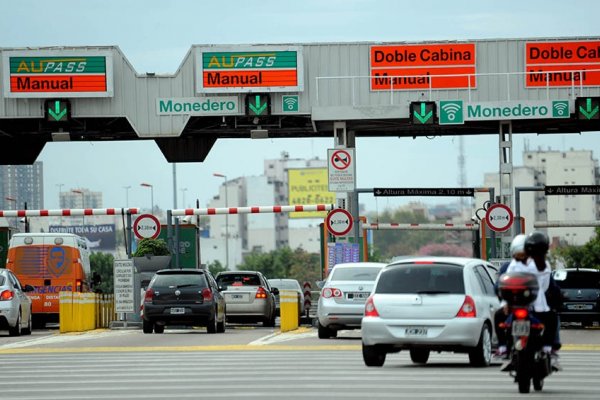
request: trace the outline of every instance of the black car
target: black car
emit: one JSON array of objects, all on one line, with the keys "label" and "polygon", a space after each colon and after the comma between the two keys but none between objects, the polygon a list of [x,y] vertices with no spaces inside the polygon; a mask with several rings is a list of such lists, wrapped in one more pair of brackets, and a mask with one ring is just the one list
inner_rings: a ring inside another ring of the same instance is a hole
[{"label": "black car", "polygon": [[191,269],[168,269],[157,271],[151,280],[145,293],[142,309],[143,333],[163,333],[166,325],[206,326],[208,333],[221,333],[225,331],[226,316],[225,301],[212,275],[207,270]]},{"label": "black car", "polygon": [[579,322],[585,326],[589,326],[596,322],[600,323],[600,270],[593,269],[573,268],[568,268],[554,271],[554,279],[561,288],[563,296],[563,304],[559,313],[561,322]]}]

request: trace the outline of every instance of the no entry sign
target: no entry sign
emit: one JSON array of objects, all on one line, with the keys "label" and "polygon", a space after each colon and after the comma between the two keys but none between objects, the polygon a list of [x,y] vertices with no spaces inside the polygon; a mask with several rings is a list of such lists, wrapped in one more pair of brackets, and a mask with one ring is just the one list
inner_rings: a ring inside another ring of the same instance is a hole
[{"label": "no entry sign", "polygon": [[352,229],[353,225],[353,221],[352,216],[349,212],[344,209],[335,209],[329,212],[327,216],[325,221],[327,229],[332,235],[337,236],[344,236],[349,233]]},{"label": "no entry sign", "polygon": [[153,215],[149,214],[142,214],[136,218],[133,225],[134,235],[139,239],[149,238],[154,239],[158,237],[161,229],[159,220]]},{"label": "no entry sign", "polygon": [[485,216],[487,225],[494,231],[499,232],[503,232],[507,230],[512,226],[514,219],[513,213],[509,207],[503,204],[496,203],[489,207],[487,211]]}]

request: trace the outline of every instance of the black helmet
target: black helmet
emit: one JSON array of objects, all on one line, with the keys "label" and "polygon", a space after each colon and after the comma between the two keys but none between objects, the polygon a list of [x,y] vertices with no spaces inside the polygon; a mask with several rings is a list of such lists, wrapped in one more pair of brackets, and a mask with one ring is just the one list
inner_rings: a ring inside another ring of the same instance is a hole
[{"label": "black helmet", "polygon": [[549,238],[545,233],[538,231],[533,232],[526,238],[524,247],[526,254],[530,256],[541,255],[545,255],[549,249]]}]

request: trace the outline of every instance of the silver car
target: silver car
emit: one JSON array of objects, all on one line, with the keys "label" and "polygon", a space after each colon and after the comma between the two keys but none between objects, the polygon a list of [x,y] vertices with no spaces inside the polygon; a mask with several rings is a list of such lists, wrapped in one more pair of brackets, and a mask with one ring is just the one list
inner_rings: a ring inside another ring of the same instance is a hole
[{"label": "silver car", "polygon": [[22,334],[29,335],[32,330],[32,304],[31,299],[24,293],[34,291],[33,287],[29,285],[21,285],[18,279],[12,272],[5,269],[0,269],[0,329],[8,329],[10,336],[18,336]]},{"label": "silver car", "polygon": [[364,362],[368,366],[383,366],[387,354],[406,349],[410,351],[411,360],[415,363],[426,363],[431,351],[446,351],[468,353],[470,362],[473,366],[488,366],[491,360],[494,337],[494,313],[499,307],[499,301],[494,291],[495,267],[481,259],[441,257],[420,257],[396,262],[385,267],[378,276],[373,293],[365,303],[365,315],[362,320],[362,349]]},{"label": "silver car", "polygon": [[318,321],[318,337],[324,339],[337,336],[337,331],[345,329],[356,329],[360,328],[365,302],[371,293],[376,278],[379,272],[386,264],[370,262],[359,262],[355,263],[344,263],[335,265],[324,282],[318,282],[321,292],[318,303],[317,317]]},{"label": "silver car", "polygon": [[264,326],[274,327],[276,318],[275,295],[279,293],[278,289],[272,288],[262,273],[255,271],[225,271],[217,274],[215,278],[219,288],[224,296],[226,305],[226,314],[228,322],[240,321],[241,322],[262,322]]},{"label": "silver car", "polygon": [[[302,291],[302,288],[298,280],[292,279],[267,279],[272,288],[276,288],[279,290],[291,290],[297,292],[298,310],[298,315],[300,319],[305,313],[304,300],[304,295]],[[275,295],[276,305],[276,313],[279,317],[280,313],[280,301],[279,294]]]}]

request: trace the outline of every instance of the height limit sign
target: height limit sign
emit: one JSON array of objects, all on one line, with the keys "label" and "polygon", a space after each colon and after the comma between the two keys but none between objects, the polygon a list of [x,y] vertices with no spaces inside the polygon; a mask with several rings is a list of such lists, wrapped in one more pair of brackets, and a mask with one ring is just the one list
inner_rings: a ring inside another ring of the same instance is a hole
[{"label": "height limit sign", "polygon": [[330,192],[351,192],[355,190],[356,186],[355,172],[356,168],[355,157],[355,149],[351,148],[338,148],[334,149],[328,149],[328,188]]}]

